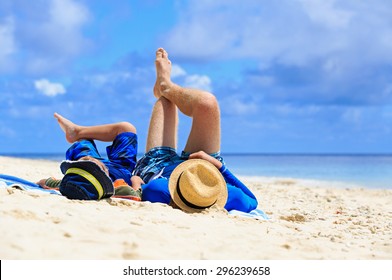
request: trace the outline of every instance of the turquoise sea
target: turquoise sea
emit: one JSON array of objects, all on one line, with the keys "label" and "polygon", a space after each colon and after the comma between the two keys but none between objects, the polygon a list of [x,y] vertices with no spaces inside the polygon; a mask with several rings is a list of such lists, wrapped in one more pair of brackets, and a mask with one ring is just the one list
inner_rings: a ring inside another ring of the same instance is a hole
[{"label": "turquoise sea", "polygon": [[324,154],[320,155],[314,154],[295,154],[271,154],[233,154],[225,156],[225,161],[232,171],[236,174],[251,176],[286,177],[294,178],[344,182],[351,184],[355,184],[369,188],[375,188],[392,189],[392,154],[384,155],[379,154],[375,155],[340,155]]},{"label": "turquoise sea", "polygon": [[[284,177],[304,179],[310,179],[343,182],[350,184],[355,184],[369,188],[377,188],[392,189],[392,154],[378,154],[374,155],[370,154],[340,154],[336,155],[332,154],[222,154],[229,168],[235,175],[252,176],[275,177]],[[64,154],[4,154],[4,155],[24,158],[45,159],[59,161],[64,160]]]}]

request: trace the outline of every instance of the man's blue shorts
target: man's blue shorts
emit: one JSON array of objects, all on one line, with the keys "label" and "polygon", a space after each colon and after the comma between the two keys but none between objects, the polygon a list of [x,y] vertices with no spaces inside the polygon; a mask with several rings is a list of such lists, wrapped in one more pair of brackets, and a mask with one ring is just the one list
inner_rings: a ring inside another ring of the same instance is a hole
[{"label": "man's blue shorts", "polygon": [[114,181],[117,179],[124,179],[130,186],[131,184],[130,179],[136,164],[137,148],[137,134],[130,132],[125,132],[120,134],[114,139],[112,144],[106,148],[108,158],[103,158],[100,154],[93,140],[83,140],[76,142],[66,151],[66,160],[77,160],[85,156],[90,156],[103,162],[108,167],[110,178]]},{"label": "man's blue shorts", "polygon": [[[157,147],[153,148],[146,153],[138,162],[135,168],[134,175],[141,177],[146,184],[153,179],[162,178],[169,178],[171,174],[175,167],[189,158],[190,153],[183,151],[179,156],[175,149],[171,147],[166,147]],[[209,154],[223,163],[223,159],[220,155],[220,152]]]}]

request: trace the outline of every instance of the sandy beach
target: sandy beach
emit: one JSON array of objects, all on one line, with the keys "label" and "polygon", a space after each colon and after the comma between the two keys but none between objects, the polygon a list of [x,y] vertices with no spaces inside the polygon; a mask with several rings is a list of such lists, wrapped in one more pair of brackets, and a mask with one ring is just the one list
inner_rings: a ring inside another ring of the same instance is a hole
[{"label": "sandy beach", "polygon": [[[284,178],[240,177],[258,197],[260,209],[269,215],[270,220],[259,220],[231,215],[221,210],[211,209],[199,214],[188,214],[166,205],[115,199],[108,199],[100,201],[76,201],[57,195],[6,188],[0,188],[0,259],[16,260],[45,259],[86,259],[97,260],[144,259],[148,260],[173,259],[241,260],[250,259],[287,260],[392,260],[392,190],[375,190],[335,183]],[[0,157],[0,173],[16,176],[33,182],[49,176],[62,177],[58,162]]]}]

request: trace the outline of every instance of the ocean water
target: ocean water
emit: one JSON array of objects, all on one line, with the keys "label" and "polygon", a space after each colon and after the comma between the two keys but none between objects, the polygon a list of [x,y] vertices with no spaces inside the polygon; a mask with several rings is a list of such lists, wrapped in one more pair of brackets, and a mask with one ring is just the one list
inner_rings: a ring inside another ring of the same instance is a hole
[{"label": "ocean water", "polygon": [[[302,154],[298,155],[288,154],[222,154],[228,167],[234,174],[244,176],[283,177],[287,178],[310,179],[353,184],[369,188],[375,188],[392,189],[392,154],[379,155],[330,155]],[[65,154],[40,154],[6,154],[4,155],[24,158],[43,159],[54,160],[59,162],[64,159]]]},{"label": "ocean water", "polygon": [[267,154],[258,154],[254,155],[250,154],[245,155],[233,154],[223,156],[227,165],[233,173],[246,176],[286,177],[304,179],[310,179],[348,183],[370,188],[375,188],[392,189],[392,155],[312,155],[295,155],[275,154],[271,155]]}]

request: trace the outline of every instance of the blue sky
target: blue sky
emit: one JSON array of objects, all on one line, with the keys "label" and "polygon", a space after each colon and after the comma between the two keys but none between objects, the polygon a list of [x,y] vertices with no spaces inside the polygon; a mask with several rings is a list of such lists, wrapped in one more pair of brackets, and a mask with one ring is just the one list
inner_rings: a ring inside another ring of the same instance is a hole
[{"label": "blue sky", "polygon": [[[154,100],[152,89],[155,79],[154,58],[157,47],[167,48],[173,64],[173,80],[183,86],[202,88],[213,92],[220,102],[222,118],[222,152],[295,153],[392,153],[392,2],[388,0],[361,1],[353,0],[293,0],[199,1],[51,0],[1,0],[0,8],[0,153],[63,152],[69,147],[52,113],[59,112],[76,123],[86,125],[123,121],[130,121],[138,128],[140,151],[144,150],[149,118]],[[179,129],[180,149],[184,145],[191,121],[181,116]]]}]

